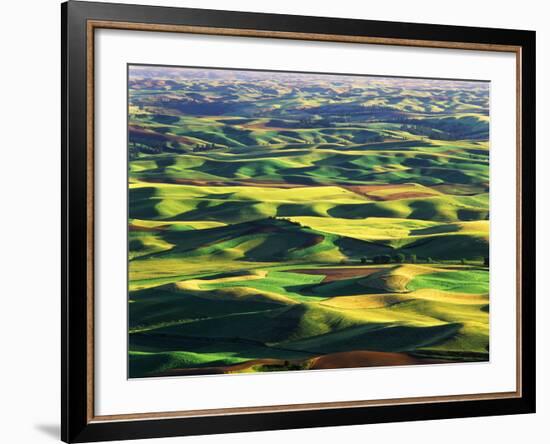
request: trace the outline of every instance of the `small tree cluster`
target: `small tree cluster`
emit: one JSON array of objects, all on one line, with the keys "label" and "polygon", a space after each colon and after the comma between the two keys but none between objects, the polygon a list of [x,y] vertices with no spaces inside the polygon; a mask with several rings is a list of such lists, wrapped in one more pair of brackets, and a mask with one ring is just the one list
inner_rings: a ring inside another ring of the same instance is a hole
[{"label": "small tree cluster", "polygon": [[373,262],[376,264],[387,264],[391,262],[391,256],[387,255],[378,255],[373,257]]},{"label": "small tree cluster", "polygon": [[208,143],[204,144],[198,144],[196,145],[192,148],[193,152],[200,152],[213,150],[219,148],[219,146],[213,143]]},{"label": "small tree cluster", "polygon": [[405,262],[405,255],[401,253],[398,253],[392,257],[393,262],[397,263],[401,263]]}]

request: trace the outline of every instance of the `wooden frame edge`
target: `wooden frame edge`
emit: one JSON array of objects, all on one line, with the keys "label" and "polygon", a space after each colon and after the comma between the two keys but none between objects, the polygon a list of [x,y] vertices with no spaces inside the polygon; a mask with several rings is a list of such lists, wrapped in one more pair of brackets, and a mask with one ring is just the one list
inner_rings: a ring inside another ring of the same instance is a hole
[{"label": "wooden frame edge", "polygon": [[[61,179],[62,196],[61,345],[61,438],[66,442],[83,442],[284,429],[533,413],[536,409],[536,358],[535,275],[533,254],[535,250],[535,179],[531,169],[535,164],[536,40],[534,31],[528,31],[320,17],[316,17],[86,2],[70,0],[61,5],[61,72],[62,132]],[[93,49],[87,46],[89,23],[99,26],[132,30],[276,38],[490,51],[516,52],[517,94],[517,194],[517,297],[517,391],[504,393],[459,395],[457,400],[452,397],[419,398],[384,400],[315,404],[308,410],[301,404],[257,407],[255,412],[246,407],[241,410],[218,409],[94,416],[94,344],[88,342],[94,335],[93,314],[93,248],[93,209],[88,211],[93,198],[93,132],[87,126],[93,109],[87,99],[93,95]]]},{"label": "wooden frame edge", "polygon": [[124,414],[95,416],[89,423],[112,422],[117,421],[177,418],[193,418],[219,416],[227,416],[243,414],[282,413],[301,411],[317,411],[344,408],[383,407],[397,405],[408,405],[420,403],[429,404],[448,402],[456,402],[520,398],[521,395],[517,392],[505,392],[482,394],[443,396],[400,398],[381,400],[347,401],[316,403],[276,405],[268,406],[223,408],[217,409],[204,409],[181,411]]},{"label": "wooden frame edge", "polygon": [[86,152],[86,167],[87,225],[87,290],[86,299],[87,321],[86,326],[88,338],[87,343],[87,397],[86,410],[88,423],[94,419],[95,403],[95,369],[94,365],[95,359],[95,339],[94,329],[95,323],[94,294],[94,266],[95,238],[94,234],[95,196],[94,144],[95,128],[95,101],[94,74],[95,70],[94,45],[94,28],[87,25],[86,34],[86,74],[87,78],[86,87],[86,106],[87,118],[86,133],[87,137]]},{"label": "wooden frame edge", "polygon": [[[88,240],[88,288],[87,297],[88,321],[87,325],[88,339],[87,423],[92,423],[154,419],[236,415],[246,413],[251,414],[368,407],[421,403],[433,403],[522,398],[522,358],[521,335],[522,331],[521,246],[521,188],[522,128],[521,124],[522,80],[521,76],[522,66],[522,47],[518,45],[509,45],[457,42],[341,35],[210,27],[179,25],[170,25],[101,20],[87,20],[87,130],[88,190],[87,194],[88,220],[87,232]],[[516,242],[517,286],[516,297],[517,301],[516,320],[516,391],[495,393],[445,396],[402,398],[383,400],[369,400],[281,405],[254,407],[243,407],[165,412],[152,412],[95,416],[94,411],[94,282],[93,278],[94,212],[94,171],[93,167],[94,151],[94,35],[95,29],[115,29],[137,31],[162,32],[283,39],[383,45],[502,52],[514,53],[516,57],[516,165],[517,176],[516,197],[517,211]]]},{"label": "wooden frame edge", "polygon": [[518,52],[522,47],[514,45],[475,43],[412,39],[408,39],[330,34],[309,33],[280,31],[272,31],[249,29],[180,25],[153,24],[133,22],[98,20],[90,19],[87,26],[93,30],[97,28],[155,32],[164,32],[241,37],[273,38],[280,39],[350,43],[420,47],[431,48],[454,49],[502,52]]}]

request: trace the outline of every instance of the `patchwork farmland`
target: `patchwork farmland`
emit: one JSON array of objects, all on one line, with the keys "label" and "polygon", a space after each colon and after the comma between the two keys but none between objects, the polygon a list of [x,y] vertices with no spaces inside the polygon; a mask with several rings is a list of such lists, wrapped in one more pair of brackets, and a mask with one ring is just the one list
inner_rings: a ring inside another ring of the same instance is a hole
[{"label": "patchwork farmland", "polygon": [[486,361],[489,353],[489,84],[480,82],[137,66],[129,66],[128,142],[129,176],[129,377],[171,376]]}]

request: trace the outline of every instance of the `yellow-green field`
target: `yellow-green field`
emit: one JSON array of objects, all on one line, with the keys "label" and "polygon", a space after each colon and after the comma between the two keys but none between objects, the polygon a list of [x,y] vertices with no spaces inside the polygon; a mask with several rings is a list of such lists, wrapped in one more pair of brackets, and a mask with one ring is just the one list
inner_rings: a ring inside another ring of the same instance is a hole
[{"label": "yellow-green field", "polygon": [[433,364],[489,360],[489,100],[487,83],[479,82],[292,74],[131,66],[129,74],[129,377],[170,376],[393,365]]}]

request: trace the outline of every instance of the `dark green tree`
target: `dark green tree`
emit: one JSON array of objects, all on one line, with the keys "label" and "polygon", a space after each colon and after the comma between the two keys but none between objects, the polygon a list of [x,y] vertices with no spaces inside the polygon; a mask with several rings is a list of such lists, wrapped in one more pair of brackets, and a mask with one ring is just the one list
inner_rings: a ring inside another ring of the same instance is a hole
[{"label": "dark green tree", "polygon": [[380,261],[379,263],[383,264],[387,264],[391,262],[391,257],[388,255],[381,255],[380,257],[379,255]]},{"label": "dark green tree", "polygon": [[392,258],[395,263],[403,263],[405,260],[405,255],[401,253],[399,253],[395,255],[394,254],[393,258]]}]

